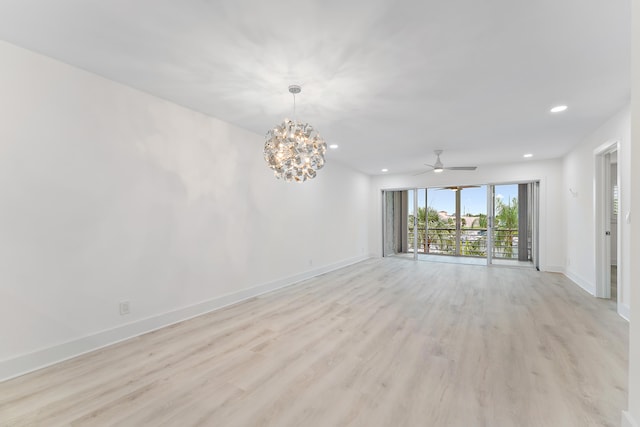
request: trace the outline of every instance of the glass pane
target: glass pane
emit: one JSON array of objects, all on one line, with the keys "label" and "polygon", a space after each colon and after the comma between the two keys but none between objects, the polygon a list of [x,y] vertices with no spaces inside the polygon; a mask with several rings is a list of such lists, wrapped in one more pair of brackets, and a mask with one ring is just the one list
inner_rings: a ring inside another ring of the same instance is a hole
[{"label": "glass pane", "polygon": [[455,255],[456,243],[456,227],[455,196],[456,192],[445,188],[432,188],[427,190],[427,199],[428,203],[427,212],[427,221],[428,229],[426,253],[437,254]]},{"label": "glass pane", "polygon": [[460,254],[465,256],[486,257],[487,239],[487,190],[486,186],[461,187],[460,192],[461,221]]},{"label": "glass pane", "polygon": [[415,214],[414,211],[415,207],[414,202],[414,190],[408,190],[407,193],[407,199],[408,203],[407,210],[408,215],[407,222],[407,251],[410,253],[414,253],[414,236],[415,232],[414,227],[414,218]]},{"label": "glass pane", "polygon": [[493,252],[493,257],[497,259],[518,259],[518,184],[510,184],[506,185],[495,185],[494,209]]},{"label": "glass pane", "polygon": [[418,222],[418,227],[417,231],[418,235],[418,253],[427,253],[426,225],[426,214],[427,206],[426,193],[427,195],[426,189],[417,189],[417,198],[418,208],[417,212]]}]

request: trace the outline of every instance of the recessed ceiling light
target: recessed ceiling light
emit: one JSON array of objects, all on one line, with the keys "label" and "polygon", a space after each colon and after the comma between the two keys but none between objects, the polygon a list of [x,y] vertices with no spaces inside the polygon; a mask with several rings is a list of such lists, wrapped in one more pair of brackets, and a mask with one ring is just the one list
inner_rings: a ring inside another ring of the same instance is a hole
[{"label": "recessed ceiling light", "polygon": [[340,146],[337,144],[332,144],[328,146],[330,147],[328,148],[332,149],[336,149]]},{"label": "recessed ceiling light", "polygon": [[380,170],[383,172],[388,172],[388,169],[386,168],[384,168]]},{"label": "recessed ceiling light", "polygon": [[529,153],[525,154],[522,156],[525,158],[529,158],[533,157],[533,154]]},{"label": "recessed ceiling light", "polygon": [[567,110],[568,107],[565,105],[558,105],[560,106],[556,106],[552,108],[551,108],[550,112],[553,113],[563,112],[563,111]]}]

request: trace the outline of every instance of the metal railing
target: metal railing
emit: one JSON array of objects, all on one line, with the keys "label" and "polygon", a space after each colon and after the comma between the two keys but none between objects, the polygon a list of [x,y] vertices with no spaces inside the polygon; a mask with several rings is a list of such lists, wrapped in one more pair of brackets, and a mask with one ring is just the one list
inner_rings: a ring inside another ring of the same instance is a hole
[{"label": "metal railing", "polygon": [[[431,254],[456,255],[456,231],[454,227],[448,228],[428,228],[428,239],[424,227],[418,227],[418,253]],[[460,236],[460,255],[467,256],[486,257],[487,245],[487,228],[462,228]],[[493,257],[507,259],[518,259],[518,229],[512,229],[496,228],[494,231],[494,242]],[[408,252],[414,252],[414,233],[412,227],[408,231]]]}]

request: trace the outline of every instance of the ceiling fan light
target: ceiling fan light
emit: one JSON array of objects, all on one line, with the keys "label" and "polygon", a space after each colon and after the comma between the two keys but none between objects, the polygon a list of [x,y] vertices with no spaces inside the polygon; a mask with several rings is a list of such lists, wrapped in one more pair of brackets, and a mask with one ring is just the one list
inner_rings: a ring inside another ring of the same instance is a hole
[{"label": "ceiling fan light", "polygon": [[550,109],[550,112],[553,113],[558,113],[567,110],[568,106],[564,105],[559,105]]},{"label": "ceiling fan light", "polygon": [[435,173],[439,173],[443,172],[444,169],[441,167],[435,167],[433,171]]}]

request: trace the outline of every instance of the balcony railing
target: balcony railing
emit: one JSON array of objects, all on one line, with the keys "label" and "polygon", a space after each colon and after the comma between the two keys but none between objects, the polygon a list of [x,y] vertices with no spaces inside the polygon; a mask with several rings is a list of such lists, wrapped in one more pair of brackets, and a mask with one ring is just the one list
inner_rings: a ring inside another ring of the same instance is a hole
[{"label": "balcony railing", "polygon": [[[431,254],[456,255],[456,232],[455,228],[428,228],[428,238],[426,238],[425,228],[418,226],[418,253]],[[462,228],[460,235],[460,255],[467,256],[486,257],[487,243],[487,228]],[[494,248],[493,257],[507,259],[518,259],[518,229],[494,229]],[[409,252],[414,252],[414,235],[413,230],[411,227],[408,232],[409,246]]]}]

